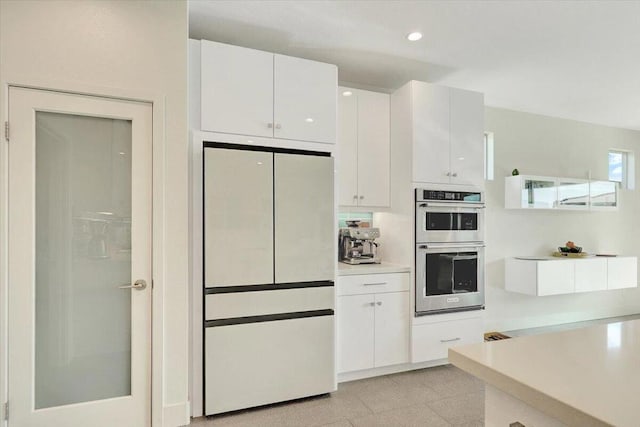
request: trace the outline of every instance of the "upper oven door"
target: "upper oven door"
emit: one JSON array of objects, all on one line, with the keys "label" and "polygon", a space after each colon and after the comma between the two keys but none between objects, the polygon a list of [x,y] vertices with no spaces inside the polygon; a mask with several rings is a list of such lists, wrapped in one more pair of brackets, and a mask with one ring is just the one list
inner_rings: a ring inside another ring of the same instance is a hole
[{"label": "upper oven door", "polygon": [[417,202],[416,207],[416,242],[420,243],[433,242],[480,242],[484,240],[484,205],[478,204],[460,206],[459,204],[447,203]]}]

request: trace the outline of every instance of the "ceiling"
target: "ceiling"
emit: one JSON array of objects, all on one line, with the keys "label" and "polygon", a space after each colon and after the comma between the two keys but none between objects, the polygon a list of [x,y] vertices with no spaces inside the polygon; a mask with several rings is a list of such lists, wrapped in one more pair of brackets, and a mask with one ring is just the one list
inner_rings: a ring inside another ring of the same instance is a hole
[{"label": "ceiling", "polygon": [[[640,130],[640,1],[285,1],[207,1],[190,0],[190,37],[217,41],[338,64],[340,83],[348,82],[357,87],[393,91],[411,79],[484,92],[487,105],[612,126]],[[420,31],[425,35],[419,42],[409,42],[405,37],[411,31]]]}]

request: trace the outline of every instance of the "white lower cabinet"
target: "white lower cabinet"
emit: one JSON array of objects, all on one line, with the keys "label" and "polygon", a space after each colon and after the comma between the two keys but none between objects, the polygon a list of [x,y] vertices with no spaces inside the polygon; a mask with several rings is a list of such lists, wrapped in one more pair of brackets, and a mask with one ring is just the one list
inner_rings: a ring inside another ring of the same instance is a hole
[{"label": "white lower cabinet", "polygon": [[338,372],[343,373],[409,362],[409,273],[391,274],[373,274],[342,277],[338,278],[337,320],[338,324]]},{"label": "white lower cabinet", "polygon": [[415,323],[412,328],[412,362],[416,363],[446,359],[448,355],[448,349],[453,346],[482,342],[484,329],[482,310],[474,311],[427,316],[417,319]]}]

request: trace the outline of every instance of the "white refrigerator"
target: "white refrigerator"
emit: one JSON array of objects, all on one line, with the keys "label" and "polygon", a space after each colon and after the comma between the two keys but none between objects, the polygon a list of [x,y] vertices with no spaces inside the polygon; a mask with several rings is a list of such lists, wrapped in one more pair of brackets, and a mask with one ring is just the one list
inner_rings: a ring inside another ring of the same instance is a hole
[{"label": "white refrigerator", "polygon": [[334,183],[333,158],[324,153],[237,146],[205,142],[204,159],[204,366],[204,390],[205,414],[210,415],[335,391],[334,340],[334,278],[335,274]]}]

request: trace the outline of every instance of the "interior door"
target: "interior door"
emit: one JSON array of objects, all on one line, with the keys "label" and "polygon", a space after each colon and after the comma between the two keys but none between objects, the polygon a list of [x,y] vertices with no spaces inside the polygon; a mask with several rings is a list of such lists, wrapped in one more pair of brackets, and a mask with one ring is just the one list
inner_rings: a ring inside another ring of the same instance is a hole
[{"label": "interior door", "polygon": [[9,427],[51,426],[150,426],[151,189],[152,109],[150,104],[13,87],[9,91],[9,117],[11,125],[11,139],[9,145],[9,305],[8,357],[10,415]]}]

